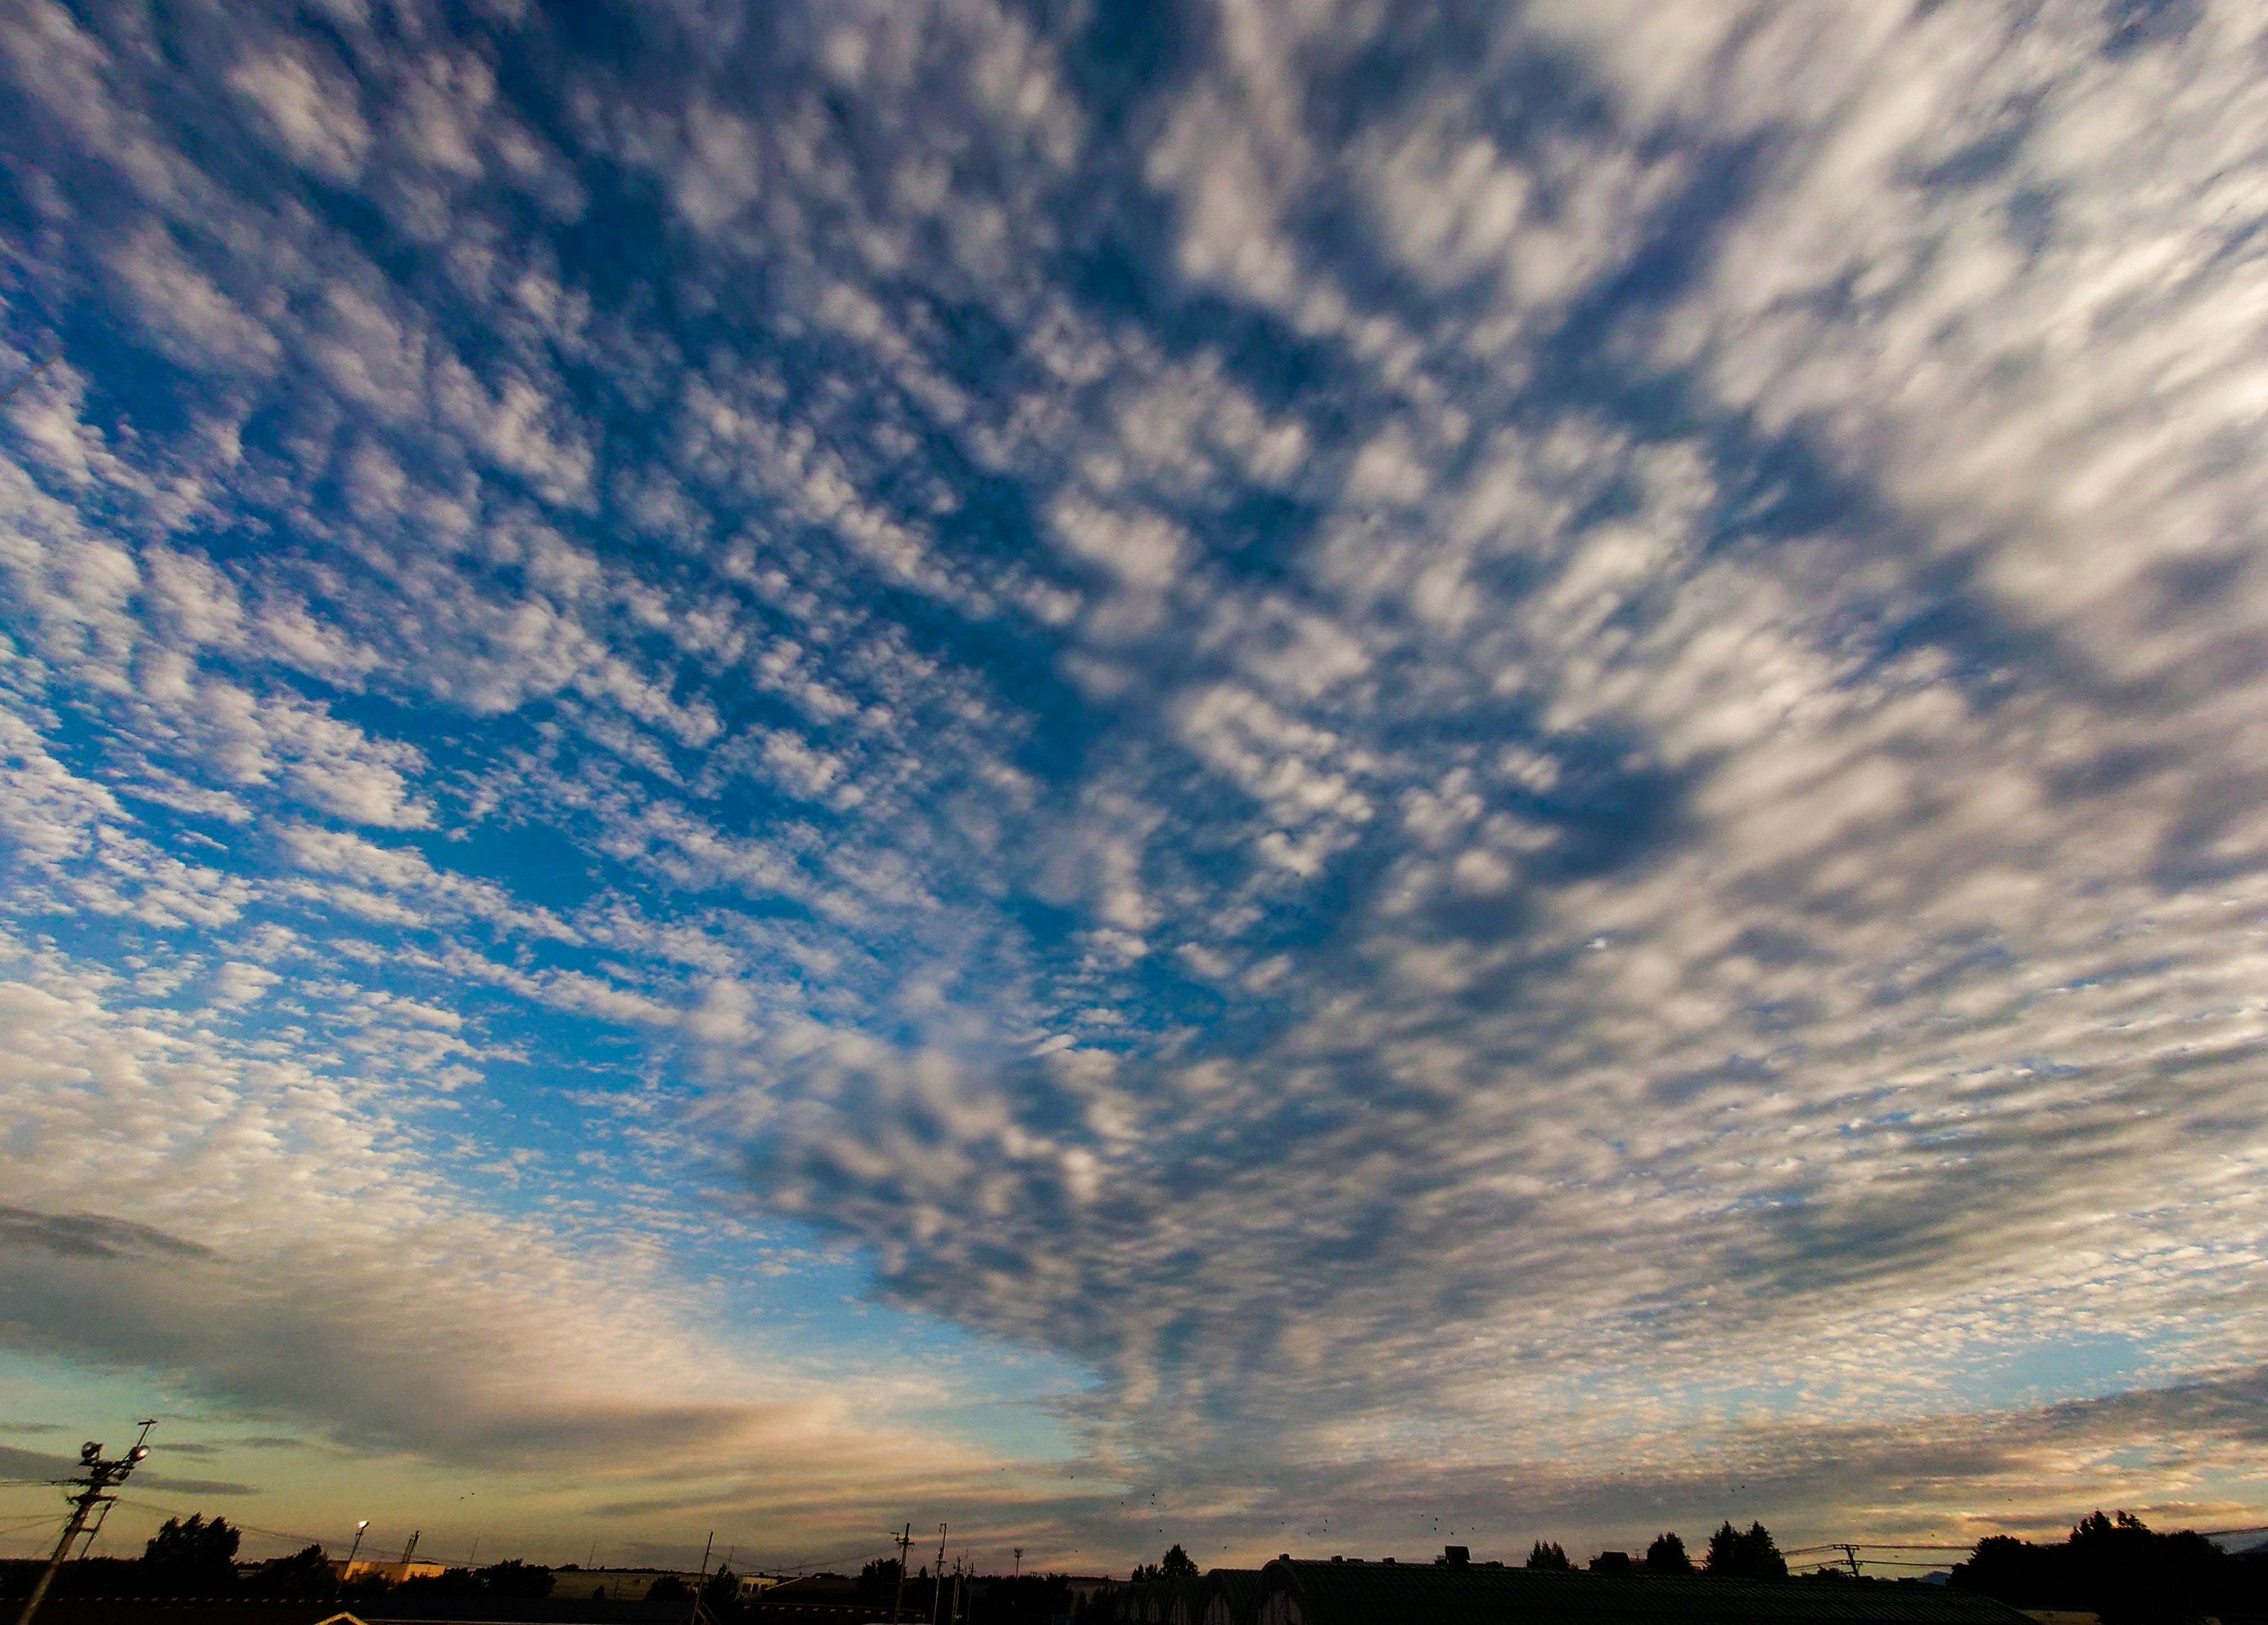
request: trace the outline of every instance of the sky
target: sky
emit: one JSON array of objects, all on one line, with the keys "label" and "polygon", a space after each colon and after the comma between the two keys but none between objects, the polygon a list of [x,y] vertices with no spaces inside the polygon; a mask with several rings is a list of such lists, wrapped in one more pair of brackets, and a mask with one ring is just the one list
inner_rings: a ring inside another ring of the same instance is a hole
[{"label": "sky", "polygon": [[[904,1523],[980,1562],[1107,1571],[1182,1541],[1200,1560],[1620,1547],[1760,1518],[1787,1544],[2052,1533],[2098,1504],[2201,1529],[2268,1523],[2268,6],[2213,0],[1125,5],[1063,0],[12,4],[0,9],[1,374],[0,603],[0,1471],[26,1480],[153,1415],[156,1452],[97,1549],[128,1552],[167,1511],[221,1512],[265,1555],[314,1538],[458,1557],[615,1562],[855,1564]],[[52,1489],[0,1488],[0,1551],[51,1540]]]}]

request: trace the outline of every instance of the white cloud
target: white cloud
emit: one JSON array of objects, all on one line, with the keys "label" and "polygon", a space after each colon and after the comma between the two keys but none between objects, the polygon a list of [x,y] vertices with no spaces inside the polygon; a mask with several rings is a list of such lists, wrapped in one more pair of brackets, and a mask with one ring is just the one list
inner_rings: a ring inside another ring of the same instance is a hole
[{"label": "white cloud", "polygon": [[0,757],[0,816],[18,859],[48,868],[85,853],[99,822],[122,815],[117,799],[107,788],[72,775],[48,750],[38,732],[11,713],[0,710],[0,741],[4,741],[5,757]]},{"label": "white cloud", "polygon": [[106,262],[121,284],[127,310],[147,329],[161,351],[184,365],[214,369],[264,371],[274,365],[280,346],[265,325],[248,315],[183,254],[162,225],[150,225],[110,247]]},{"label": "white cloud", "polygon": [[320,70],[306,57],[293,51],[277,50],[247,57],[227,74],[228,85],[259,107],[266,127],[288,157],[333,182],[350,181],[359,172],[372,138],[351,86]]},{"label": "white cloud", "polygon": [[[414,1121],[414,1096],[292,1056],[233,1047],[205,1030],[165,1034],[95,979],[54,960],[32,968],[37,979],[0,982],[12,1042],[2,1068],[18,1114],[9,1155],[7,1284],[16,1335],[35,1348],[195,1371],[192,1386],[218,1405],[301,1409],[341,1443],[363,1449],[407,1449],[458,1464],[537,1464],[606,1455],[612,1494],[699,1459],[741,1480],[740,1494],[806,1470],[832,1451],[873,1478],[988,1470],[993,1464],[893,1437],[888,1424],[778,1370],[757,1379],[741,1357],[705,1341],[690,1304],[658,1291],[634,1256],[567,1251],[551,1226],[503,1217],[439,1189],[401,1140]],[[602,1300],[615,1331],[594,1337],[590,1312]],[[230,972],[273,982],[268,972],[234,965]],[[287,1222],[266,1222],[282,1200]]]},{"label": "white cloud", "polygon": [[705,103],[696,103],[688,114],[684,156],[672,183],[672,196],[678,209],[698,231],[713,232],[755,202],[761,193],[762,162],[754,124]]},{"label": "white cloud", "polygon": [[563,506],[578,506],[585,500],[593,467],[591,454],[555,403],[526,376],[507,376],[493,393],[460,364],[445,363],[435,383],[436,402],[448,420],[470,436],[498,466],[526,477],[548,501]]}]

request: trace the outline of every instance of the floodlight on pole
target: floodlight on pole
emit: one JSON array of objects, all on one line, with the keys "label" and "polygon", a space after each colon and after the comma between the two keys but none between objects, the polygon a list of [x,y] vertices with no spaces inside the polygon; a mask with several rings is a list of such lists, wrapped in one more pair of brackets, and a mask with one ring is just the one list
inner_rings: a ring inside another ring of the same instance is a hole
[{"label": "floodlight on pole", "polygon": [[365,1518],[357,1522],[356,1533],[349,1556],[340,1572],[340,1584],[342,1587],[350,1577],[352,1566],[358,1553],[359,1546],[371,1521]]}]

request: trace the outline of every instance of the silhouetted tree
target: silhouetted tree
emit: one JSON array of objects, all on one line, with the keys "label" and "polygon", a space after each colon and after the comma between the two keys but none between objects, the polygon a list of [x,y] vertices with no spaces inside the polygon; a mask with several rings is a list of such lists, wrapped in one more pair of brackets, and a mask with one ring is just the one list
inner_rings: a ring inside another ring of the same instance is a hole
[{"label": "silhouetted tree", "polygon": [[217,1517],[208,1522],[199,1514],[186,1520],[170,1518],[147,1542],[142,1561],[143,1584],[155,1595],[210,1596],[228,1594],[235,1590],[234,1558],[240,1542],[240,1533]]},{"label": "silhouetted tree", "polygon": [[1675,1576],[1690,1575],[1694,1567],[1681,1537],[1674,1532],[1666,1532],[1658,1535],[1650,1544],[1645,1555],[1644,1568],[1649,1574]]},{"label": "silhouetted tree", "polygon": [[1634,1572],[1634,1566],[1628,1552],[1620,1550],[1602,1551],[1588,1562],[1589,1572],[1615,1575],[1625,1575]]},{"label": "silhouetted tree", "polygon": [[1130,1582],[1137,1584],[1160,1581],[1178,1581],[1197,1577],[1200,1570],[1181,1545],[1176,1542],[1158,1563],[1153,1565],[1137,1565],[1130,1574]]},{"label": "silhouetted tree", "polygon": [[1712,1537],[1703,1568],[1712,1577],[1742,1578],[1786,1578],[1788,1567],[1768,1531],[1758,1522],[1753,1522],[1747,1531],[1737,1531],[1727,1519]]},{"label": "silhouetted tree", "polygon": [[896,1593],[902,1562],[896,1557],[872,1560],[864,1565],[858,1577],[858,1601],[864,1607],[887,1607]]},{"label": "silhouetted tree", "polygon": [[1950,1583],[2024,1607],[2096,1612],[2106,1625],[2178,1625],[2218,1613],[2250,1612],[2257,1602],[2242,1593],[2243,1564],[2192,1530],[2161,1535],[2125,1511],[2110,1517],[2098,1511],[2081,1519],[2060,1546],[2038,1546],[2007,1536],[1981,1540],[1969,1560],[1953,1568]]},{"label": "silhouetted tree", "polygon": [[482,1592],[500,1597],[541,1598],[552,1595],[556,1581],[553,1572],[546,1568],[524,1563],[521,1560],[511,1559],[475,1570],[473,1577]]},{"label": "silhouetted tree", "polygon": [[1068,1581],[1061,1575],[1025,1573],[1019,1576],[993,1576],[983,1583],[970,1617],[975,1625],[1044,1625],[1073,1619],[1078,1609]]},{"label": "silhouetted tree", "polygon": [[711,1614],[729,1614],[740,1608],[740,1577],[728,1569],[720,1569],[708,1578],[708,1584],[701,1587],[701,1600]]},{"label": "silhouetted tree", "polygon": [[336,1580],[321,1544],[311,1544],[292,1555],[269,1560],[243,1581],[243,1589],[250,1594],[271,1598],[320,1599],[331,1597],[336,1587]]},{"label": "silhouetted tree", "polygon": [[445,1567],[438,1574],[416,1575],[404,1579],[396,1589],[397,1594],[407,1599],[424,1597],[463,1597],[479,1594],[481,1588],[471,1568],[464,1566]]},{"label": "silhouetted tree", "polygon": [[673,1575],[661,1575],[653,1581],[646,1594],[645,1600],[649,1602],[691,1602],[694,1598],[694,1591],[684,1581]]},{"label": "silhouetted tree", "polygon": [[1540,1540],[1535,1541],[1527,1560],[1526,1567],[1531,1570],[1566,1571],[1572,1570],[1572,1565],[1560,1544]]},{"label": "silhouetted tree", "polygon": [[545,1598],[552,1593],[556,1579],[550,1570],[513,1559],[477,1569],[464,1566],[448,1567],[438,1575],[420,1576],[405,1580],[396,1590],[403,1596],[468,1597],[483,1595],[524,1599]]}]

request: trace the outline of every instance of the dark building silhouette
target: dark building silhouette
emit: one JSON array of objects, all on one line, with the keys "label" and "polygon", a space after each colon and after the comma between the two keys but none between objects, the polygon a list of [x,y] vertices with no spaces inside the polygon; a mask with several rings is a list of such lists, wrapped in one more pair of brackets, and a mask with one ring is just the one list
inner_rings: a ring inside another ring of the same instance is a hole
[{"label": "dark building silhouette", "polygon": [[1262,1570],[1256,1570],[1214,1569],[1204,1578],[1205,1600],[1198,1625],[1248,1625],[1260,1597]]}]

